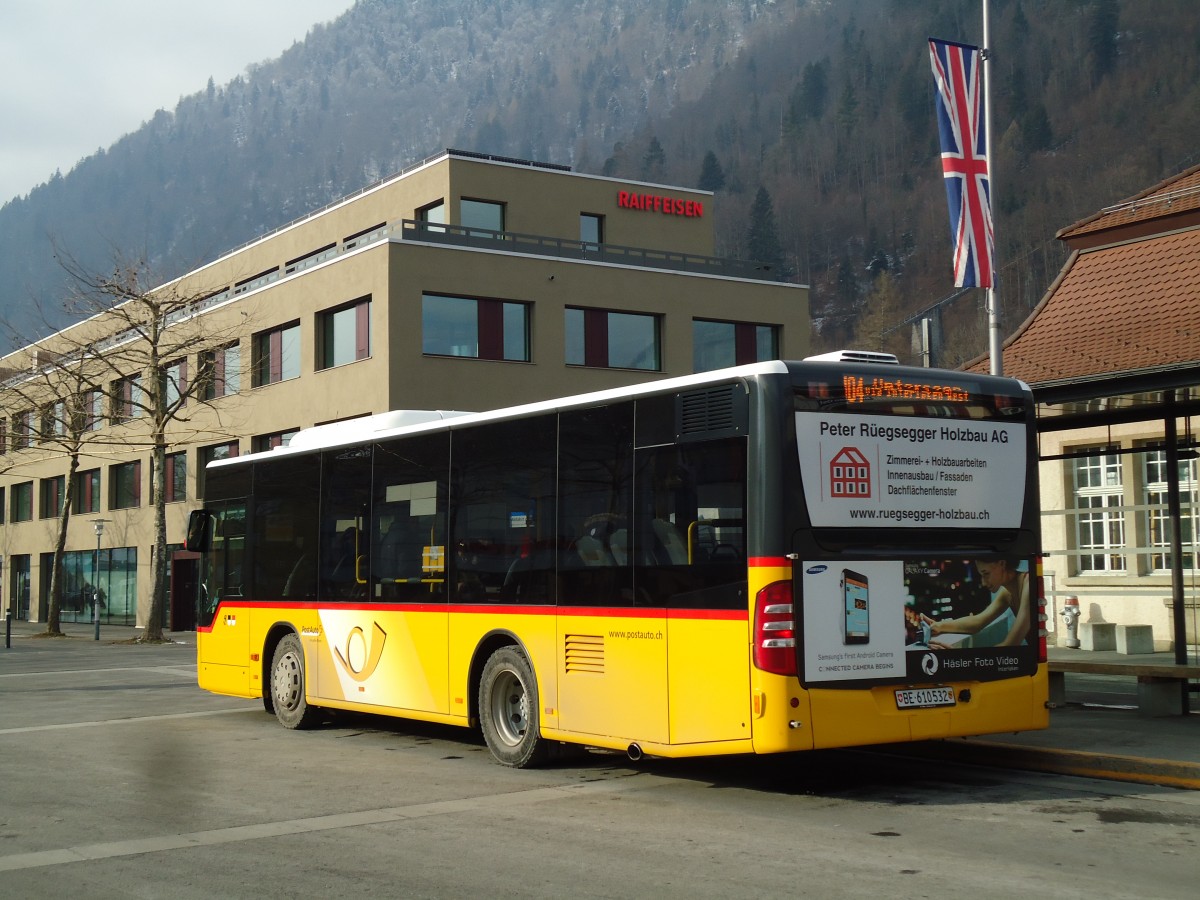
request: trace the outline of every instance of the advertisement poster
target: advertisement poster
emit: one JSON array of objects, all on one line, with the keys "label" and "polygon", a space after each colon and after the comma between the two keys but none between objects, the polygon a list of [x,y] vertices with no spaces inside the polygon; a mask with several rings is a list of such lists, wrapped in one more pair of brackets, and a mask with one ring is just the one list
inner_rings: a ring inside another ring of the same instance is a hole
[{"label": "advertisement poster", "polygon": [[890,527],[1017,528],[1020,524],[1025,492],[1013,487],[1026,484],[1026,426],[1003,422],[810,412],[798,412],[796,422],[799,458],[807,507],[814,527]]},{"label": "advertisement poster", "polygon": [[804,649],[804,681],[809,684],[881,680],[903,680],[914,683],[993,679],[1031,673],[1036,669],[1036,616],[1031,563],[1025,560],[957,560],[808,561],[803,564],[800,584]]}]

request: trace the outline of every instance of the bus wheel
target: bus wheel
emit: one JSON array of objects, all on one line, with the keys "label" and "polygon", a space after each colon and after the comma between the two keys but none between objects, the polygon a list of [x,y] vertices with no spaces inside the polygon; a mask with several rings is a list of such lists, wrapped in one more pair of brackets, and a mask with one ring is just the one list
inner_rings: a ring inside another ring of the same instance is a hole
[{"label": "bus wheel", "polygon": [[311,726],[316,718],[316,710],[307,704],[305,693],[304,653],[299,638],[293,634],[289,634],[280,641],[275,650],[272,660],[270,690],[272,707],[279,722],[289,729],[301,729]]},{"label": "bus wheel", "polygon": [[479,703],[481,728],[486,742],[494,757],[502,764],[520,768],[533,766],[544,762],[549,752],[548,743],[540,737],[539,706],[536,681],[532,668],[524,654],[513,646],[498,649],[485,664],[480,681]]}]

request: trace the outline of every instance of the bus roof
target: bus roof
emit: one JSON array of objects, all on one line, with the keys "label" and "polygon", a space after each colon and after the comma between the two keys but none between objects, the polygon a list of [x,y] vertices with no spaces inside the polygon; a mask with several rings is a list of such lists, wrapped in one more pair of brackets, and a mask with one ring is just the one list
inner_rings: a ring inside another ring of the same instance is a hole
[{"label": "bus roof", "polygon": [[221,467],[270,458],[368,442],[395,436],[439,430],[496,420],[609,402],[765,374],[786,374],[789,368],[783,361],[773,360],[574,395],[480,412],[433,410],[398,410],[302,429],[292,439],[289,445],[210,463],[211,467]]},{"label": "bus roof", "polygon": [[[631,385],[479,412],[440,410],[398,410],[302,429],[292,439],[289,445],[210,463],[214,467],[240,464],[257,460],[363,443],[401,435],[448,429],[496,420],[611,402],[701,386],[742,378],[753,378],[764,375],[793,373],[798,366],[830,370],[843,370],[848,360],[835,361],[835,353],[794,361],[775,360],[644,382]],[[857,372],[877,366],[885,373],[930,372],[937,370],[912,368],[882,361],[869,362],[854,360]],[[992,381],[993,376],[957,373],[974,381]],[[1014,379],[994,378],[996,382],[1014,383]]]}]

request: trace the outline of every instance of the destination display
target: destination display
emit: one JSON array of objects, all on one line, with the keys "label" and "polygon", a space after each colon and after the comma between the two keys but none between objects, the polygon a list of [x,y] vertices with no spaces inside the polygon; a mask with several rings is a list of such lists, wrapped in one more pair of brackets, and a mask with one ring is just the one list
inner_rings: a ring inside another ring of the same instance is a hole
[{"label": "destination display", "polygon": [[1015,528],[1020,526],[1025,492],[1013,488],[1026,483],[1026,436],[1024,423],[888,416],[804,411],[796,413],[798,452],[807,509],[814,527],[888,527]]}]

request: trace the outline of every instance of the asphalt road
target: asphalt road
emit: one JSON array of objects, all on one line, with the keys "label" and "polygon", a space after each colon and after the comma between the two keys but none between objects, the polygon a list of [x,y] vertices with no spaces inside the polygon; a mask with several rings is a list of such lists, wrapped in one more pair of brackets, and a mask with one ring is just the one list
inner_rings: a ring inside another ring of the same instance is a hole
[{"label": "asphalt road", "polygon": [[217,697],[195,688],[192,646],[147,647],[69,640],[24,641],[0,655],[0,896],[16,898],[273,898],[327,895],[399,897],[941,897],[1005,898],[1032,893],[1079,897],[1194,897],[1197,843],[1200,838],[1200,793],[919,760],[858,751],[775,758],[629,762],[621,756],[594,753],[544,770],[516,771],[494,764],[478,736],[463,730],[366,717],[340,717],[311,732],[286,732],[256,703]]}]

